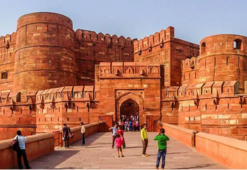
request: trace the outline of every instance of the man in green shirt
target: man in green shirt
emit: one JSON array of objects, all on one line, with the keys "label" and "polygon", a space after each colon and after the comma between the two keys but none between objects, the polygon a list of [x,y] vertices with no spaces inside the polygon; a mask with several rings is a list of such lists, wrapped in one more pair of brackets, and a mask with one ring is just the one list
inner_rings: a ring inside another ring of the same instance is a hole
[{"label": "man in green shirt", "polygon": [[146,151],[148,144],[148,140],[147,129],[147,125],[145,124],[144,123],[143,128],[141,131],[142,144],[143,146],[142,155],[143,157],[147,157],[148,155],[147,156]]},{"label": "man in green shirt", "polygon": [[156,169],[160,168],[159,167],[159,165],[161,157],[162,157],[162,169],[164,169],[165,165],[165,160],[167,149],[167,142],[169,139],[169,137],[165,135],[165,131],[163,128],[161,129],[160,130],[159,136],[158,134],[154,139],[155,140],[159,141],[158,142],[158,149],[159,147],[157,158]]}]

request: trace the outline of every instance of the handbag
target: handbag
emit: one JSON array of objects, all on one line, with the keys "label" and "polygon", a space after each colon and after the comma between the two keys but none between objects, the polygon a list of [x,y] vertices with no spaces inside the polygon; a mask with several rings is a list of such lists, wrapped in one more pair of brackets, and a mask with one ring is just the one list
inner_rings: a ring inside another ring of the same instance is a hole
[{"label": "handbag", "polygon": [[124,141],[123,146],[123,148],[126,148],[126,143]]},{"label": "handbag", "polygon": [[19,146],[18,135],[15,141],[14,139],[11,144],[14,151],[16,152],[20,151],[20,147]]}]

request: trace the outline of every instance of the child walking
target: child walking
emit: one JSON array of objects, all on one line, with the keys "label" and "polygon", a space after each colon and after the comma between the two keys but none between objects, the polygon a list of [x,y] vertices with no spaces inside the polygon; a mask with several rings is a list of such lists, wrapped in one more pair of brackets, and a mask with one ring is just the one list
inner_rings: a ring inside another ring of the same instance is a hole
[{"label": "child walking", "polygon": [[123,141],[123,137],[118,134],[115,140],[116,145],[117,149],[118,156],[119,158],[121,154],[121,157],[124,157],[122,149]]}]

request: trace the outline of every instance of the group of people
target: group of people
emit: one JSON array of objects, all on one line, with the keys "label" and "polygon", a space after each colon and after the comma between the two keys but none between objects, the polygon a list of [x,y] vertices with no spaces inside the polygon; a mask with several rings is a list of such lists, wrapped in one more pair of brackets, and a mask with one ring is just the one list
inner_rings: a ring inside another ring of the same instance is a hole
[{"label": "group of people", "polygon": [[[161,157],[162,159],[162,163],[161,168],[164,169],[165,165],[165,161],[167,150],[167,142],[169,139],[169,137],[165,135],[165,129],[161,128],[160,131],[160,133],[153,139],[156,141],[158,141],[158,152],[157,156],[156,169],[160,168],[159,167]],[[114,126],[114,127],[109,128],[110,131],[112,131],[112,148],[114,148],[114,144],[116,143],[116,145],[118,157],[124,157],[123,154],[123,148],[127,147],[126,146],[125,140],[124,137],[124,133],[120,125],[119,127],[116,123]],[[148,157],[148,155],[146,153],[146,152],[148,145],[148,137],[147,126],[148,125],[144,124],[142,129],[141,132],[142,146],[143,144],[142,152],[142,156],[144,157]]]},{"label": "group of people", "polygon": [[[73,134],[71,131],[69,126],[66,125],[68,124],[64,124],[63,128],[59,130],[62,130],[63,135],[61,136],[63,136],[62,139],[64,141],[64,145],[65,149],[68,148],[69,148],[70,139],[73,138],[74,135]],[[84,126],[84,124],[85,123],[81,122],[81,131],[82,141],[82,145],[86,144],[85,143],[85,134],[86,130]]]},{"label": "group of people", "polygon": [[[169,137],[165,135],[165,129],[162,128],[157,136],[155,136],[154,140],[158,141],[158,152],[157,156],[156,169],[160,168],[159,167],[161,157],[162,159],[162,163],[161,168],[164,169],[165,165],[165,161],[167,150],[167,142],[169,139]],[[113,150],[115,143],[116,145],[118,157],[124,157],[123,152],[123,148],[127,147],[126,146],[124,135],[124,131],[121,128],[121,127],[116,124],[115,123],[114,127],[109,128],[110,131],[112,131],[112,148]],[[21,131],[18,130],[17,133],[16,138],[15,136],[14,141],[18,141],[18,150],[16,150],[17,154],[18,161],[18,165],[20,169],[24,169],[23,168],[21,160],[21,157],[23,157],[26,169],[31,169],[28,162],[25,149],[25,143],[28,139],[26,137],[22,136]],[[148,137],[147,126],[145,123],[141,131],[141,138],[143,147],[142,151],[142,155],[143,157],[147,157],[146,151],[148,146]],[[69,148],[69,139],[74,137],[69,127],[68,127],[65,123],[63,128],[62,128],[64,144],[65,148]],[[83,146],[85,143],[85,133],[86,131],[83,122],[81,122],[81,126],[82,144]]]},{"label": "group of people", "polygon": [[128,119],[126,116],[122,115],[120,120],[119,120],[118,124],[121,129],[125,131],[139,131],[139,120],[138,116],[130,116]]},{"label": "group of people", "polygon": [[108,129],[111,131],[112,131],[112,149],[114,148],[114,144],[116,143],[117,153],[118,153],[118,157],[124,157],[123,152],[123,148],[125,148],[126,144],[125,146],[124,134],[123,130],[116,124],[112,127]]}]

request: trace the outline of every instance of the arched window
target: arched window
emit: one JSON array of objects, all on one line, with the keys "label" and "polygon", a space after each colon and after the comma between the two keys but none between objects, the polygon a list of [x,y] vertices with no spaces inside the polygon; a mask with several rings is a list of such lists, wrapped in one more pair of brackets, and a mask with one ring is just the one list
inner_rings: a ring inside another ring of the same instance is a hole
[{"label": "arched window", "polygon": [[1,79],[8,79],[8,73],[6,72],[2,72],[1,75]]},{"label": "arched window", "polygon": [[202,54],[206,52],[206,43],[204,41],[201,45],[201,54]]},{"label": "arched window", "polygon": [[242,41],[243,40],[237,39],[235,40],[234,41],[234,49],[238,49],[242,50]]}]

